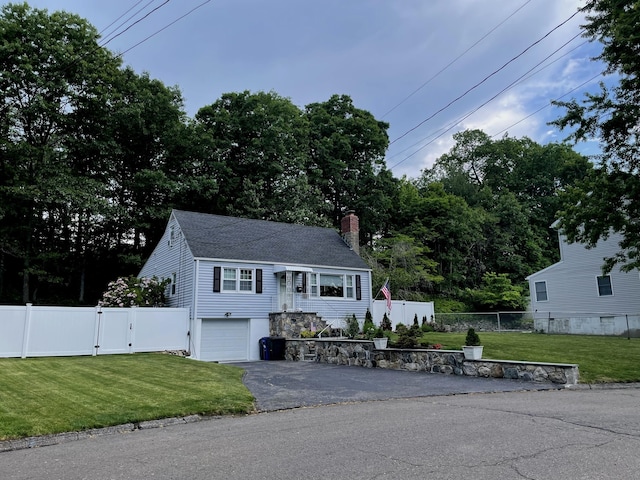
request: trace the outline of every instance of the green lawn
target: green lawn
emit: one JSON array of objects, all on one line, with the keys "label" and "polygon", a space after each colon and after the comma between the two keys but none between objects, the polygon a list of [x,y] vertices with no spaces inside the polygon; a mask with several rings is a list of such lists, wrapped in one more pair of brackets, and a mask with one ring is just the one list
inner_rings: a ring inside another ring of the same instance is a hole
[{"label": "green lawn", "polygon": [[243,370],[239,367],[195,361],[175,356],[160,354],[136,354],[89,357],[59,357],[16,359],[0,359],[0,440],[20,437],[80,430],[154,419],[195,414],[213,415],[250,412],[253,407],[253,397],[242,383]]},{"label": "green lawn", "polygon": [[[0,440],[28,436],[81,430],[133,422],[193,414],[213,415],[251,412],[254,398],[242,383],[242,369],[234,366],[194,361],[175,356],[159,354],[137,354],[90,357],[61,357],[18,359],[0,359]],[[612,337],[479,332],[484,349],[484,357],[495,359],[579,364],[581,383],[640,381],[640,340]],[[465,333],[432,333],[424,334],[422,340],[431,344],[441,343],[445,349],[460,349],[465,339]]]},{"label": "green lawn", "polygon": [[[532,361],[555,363],[575,363],[579,365],[580,383],[617,382],[640,382],[640,339],[632,338],[572,335],[557,335],[526,333],[496,333],[478,332],[484,348],[483,358],[507,360]],[[460,349],[465,340],[466,333],[447,333],[431,332],[424,335],[421,340],[433,344],[441,343],[445,349]]]}]

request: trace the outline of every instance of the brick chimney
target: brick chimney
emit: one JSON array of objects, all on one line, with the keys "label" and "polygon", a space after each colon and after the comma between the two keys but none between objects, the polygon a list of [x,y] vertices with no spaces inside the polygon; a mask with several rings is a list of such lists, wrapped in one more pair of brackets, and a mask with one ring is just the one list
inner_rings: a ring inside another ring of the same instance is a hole
[{"label": "brick chimney", "polygon": [[344,240],[351,248],[355,252],[359,255],[359,218],[356,216],[354,211],[347,211],[341,222],[341,233]]}]

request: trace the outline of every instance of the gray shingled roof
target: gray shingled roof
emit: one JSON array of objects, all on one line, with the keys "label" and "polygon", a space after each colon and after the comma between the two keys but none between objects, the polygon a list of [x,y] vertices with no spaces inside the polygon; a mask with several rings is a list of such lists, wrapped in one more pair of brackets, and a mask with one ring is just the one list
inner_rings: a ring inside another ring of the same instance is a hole
[{"label": "gray shingled roof", "polygon": [[282,264],[324,266],[369,269],[368,265],[346,244],[338,233],[333,229],[275,222],[174,210],[173,213],[194,256],[198,258],[225,259],[247,261],[270,262]]}]

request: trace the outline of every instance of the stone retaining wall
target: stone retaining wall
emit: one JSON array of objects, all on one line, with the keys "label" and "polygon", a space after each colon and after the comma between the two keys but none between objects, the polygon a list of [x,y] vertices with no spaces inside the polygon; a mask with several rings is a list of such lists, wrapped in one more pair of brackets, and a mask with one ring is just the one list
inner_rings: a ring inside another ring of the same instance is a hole
[{"label": "stone retaining wall", "polygon": [[269,318],[270,336],[284,337],[288,339],[291,338],[301,338],[301,331],[308,331],[319,332],[323,330],[327,327],[327,323],[315,313],[303,312],[276,312],[269,314]]},{"label": "stone retaining wall", "polygon": [[578,384],[579,376],[578,366],[574,364],[557,364],[484,359],[480,360],[466,360],[462,352],[456,350],[400,349],[391,348],[380,350],[375,349],[372,341],[329,338],[325,339],[286,339],[285,359],[292,361],[312,361],[331,364],[415,371],[494,378],[505,378],[536,382],[570,385]]}]

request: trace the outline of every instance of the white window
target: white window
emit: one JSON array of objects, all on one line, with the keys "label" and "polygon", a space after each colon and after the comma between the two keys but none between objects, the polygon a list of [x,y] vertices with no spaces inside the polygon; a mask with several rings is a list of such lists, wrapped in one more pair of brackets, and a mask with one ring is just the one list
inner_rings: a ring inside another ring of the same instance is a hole
[{"label": "white window", "polygon": [[176,288],[177,282],[177,277],[176,273],[172,273],[171,280],[171,295],[175,295],[177,287]]},{"label": "white window", "polygon": [[328,297],[335,298],[355,298],[355,286],[354,275],[324,274],[310,274],[310,292],[312,296]]},{"label": "white window", "polygon": [[597,282],[598,292],[599,296],[613,296],[611,278],[608,274],[604,276],[597,276]]},{"label": "white window", "polygon": [[229,292],[254,292],[254,283],[255,277],[253,269],[231,268],[223,268],[222,291]]},{"label": "white window", "polygon": [[238,291],[246,291],[251,292],[253,289],[253,270],[249,269],[240,269],[239,284]]},{"label": "white window", "polygon": [[222,291],[236,291],[237,289],[236,283],[237,275],[237,269],[225,268],[223,270],[223,284]]},{"label": "white window", "polygon": [[345,296],[348,298],[354,298],[354,277],[349,275],[345,277],[346,282],[345,283]]},{"label": "white window", "polygon": [[536,301],[541,302],[548,301],[548,298],[546,281],[542,281],[538,282],[535,282],[535,291]]}]

